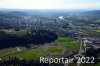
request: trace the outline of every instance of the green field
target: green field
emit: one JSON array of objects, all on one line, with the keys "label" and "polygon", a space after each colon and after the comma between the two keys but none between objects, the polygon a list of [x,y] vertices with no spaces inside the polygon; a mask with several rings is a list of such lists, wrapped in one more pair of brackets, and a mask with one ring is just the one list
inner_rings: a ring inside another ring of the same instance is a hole
[{"label": "green field", "polygon": [[57,47],[49,47],[48,46],[47,51],[54,54],[58,53],[62,53],[63,52],[63,48]]},{"label": "green field", "polygon": [[54,56],[55,54],[58,55],[56,54],[60,55],[58,54],[63,52],[63,49],[59,47],[53,47],[49,46],[51,47],[48,46],[47,50],[46,48],[42,48],[38,47],[36,50],[36,48],[31,50],[25,50],[27,51],[17,53],[9,56],[9,57],[13,57],[22,58],[29,60],[34,59],[39,59],[39,57],[43,56],[44,57],[48,57],[48,56],[53,54]]},{"label": "green field", "polygon": [[79,33],[85,35],[89,36],[90,34],[93,35],[100,35],[100,27],[95,27],[95,28],[88,26],[81,26],[81,30],[82,29],[86,32],[81,32]]},{"label": "green field", "polygon": [[[12,47],[8,48],[7,48],[0,50],[0,57],[4,56],[17,52],[17,48],[15,47],[12,48]],[[23,47],[19,47],[21,51],[25,51],[26,49]]]},{"label": "green field", "polygon": [[16,31],[13,29],[11,30],[6,30],[5,32],[8,34],[13,34],[19,36],[24,36],[27,32],[27,30],[25,29],[21,29],[20,31]]},{"label": "green field", "polygon": [[[80,44],[76,42],[73,38],[65,37],[60,37],[53,43],[48,45],[48,43],[45,47],[45,45],[38,45],[40,46],[36,45],[32,45],[32,44],[29,46],[35,47],[29,50],[25,48],[21,47],[19,47],[22,51],[11,55],[8,57],[11,57],[24,58],[28,60],[35,59],[36,59],[42,56],[45,57],[53,56],[57,56],[58,54],[58,56],[62,54],[67,55],[69,55],[70,52],[74,50],[78,52],[80,47]],[[15,48],[9,48],[9,50],[5,48],[6,49],[0,50],[1,55],[2,54],[8,55],[7,54],[9,55],[10,52],[11,54],[13,50],[14,52],[18,50]]]},{"label": "green field", "polygon": [[40,51],[38,50],[31,50],[32,51],[19,52],[21,53],[14,54],[9,57],[12,57],[23,58],[28,60],[33,59],[37,59],[39,56]]},{"label": "green field", "polygon": [[17,49],[15,48],[8,48],[0,50],[0,57],[10,54],[17,51]]},{"label": "green field", "polygon": [[80,47],[80,44],[76,42],[75,41],[73,38],[67,37],[59,37],[57,41],[56,40],[56,44],[62,46],[60,45],[65,46],[66,46],[66,47],[76,51],[78,52]]}]

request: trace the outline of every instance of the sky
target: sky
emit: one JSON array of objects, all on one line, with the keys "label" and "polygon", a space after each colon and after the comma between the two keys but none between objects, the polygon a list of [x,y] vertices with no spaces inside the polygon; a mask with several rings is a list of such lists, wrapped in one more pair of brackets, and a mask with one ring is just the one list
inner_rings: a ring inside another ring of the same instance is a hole
[{"label": "sky", "polygon": [[7,8],[22,9],[100,9],[100,0],[0,0],[0,8]]}]

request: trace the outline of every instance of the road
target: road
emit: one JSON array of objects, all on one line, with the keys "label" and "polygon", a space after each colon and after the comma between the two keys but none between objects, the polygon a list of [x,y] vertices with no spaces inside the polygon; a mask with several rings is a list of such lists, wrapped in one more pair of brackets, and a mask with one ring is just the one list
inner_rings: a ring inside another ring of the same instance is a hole
[{"label": "road", "polygon": [[[78,37],[78,38],[80,42],[80,49],[78,54],[81,56],[83,56],[83,54],[85,51],[84,50],[84,46],[82,38],[79,36]],[[77,66],[80,66],[81,64],[82,63],[77,63]]]},{"label": "road", "polygon": [[[83,56],[82,52],[83,53],[84,53],[84,49],[83,46],[84,46],[82,38],[80,37],[80,33],[77,37],[80,43],[80,49],[78,55]],[[71,22],[70,25],[74,30],[75,31],[79,30],[75,27],[77,26],[74,26]],[[80,66],[81,64],[82,63],[77,63],[77,66]]]}]

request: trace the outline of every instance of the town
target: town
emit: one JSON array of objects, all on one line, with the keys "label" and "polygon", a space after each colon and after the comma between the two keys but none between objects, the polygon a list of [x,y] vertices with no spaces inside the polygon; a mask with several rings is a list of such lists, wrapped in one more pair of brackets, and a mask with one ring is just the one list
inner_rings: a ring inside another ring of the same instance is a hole
[{"label": "town", "polygon": [[[91,64],[88,64],[76,63],[76,58],[79,57],[92,57],[96,58],[94,60],[95,63],[92,65],[97,66],[100,64],[100,12],[99,10],[95,11],[86,11],[82,12],[77,11],[73,12],[73,11],[68,12],[67,10],[63,11],[58,11],[60,10],[54,11],[47,11],[49,12],[43,11],[39,11],[38,13],[34,11],[35,12],[21,11],[15,11],[11,10],[13,11],[1,11],[0,14],[0,65],[2,66],[3,63],[10,64],[9,62],[12,62],[12,64],[17,64],[21,65],[20,60],[23,64],[22,65],[26,62],[25,64],[29,64],[30,66],[32,62],[34,63],[32,64],[37,63],[37,65],[33,65],[33,66],[37,66],[39,64],[38,62],[39,57],[43,56],[46,57],[50,58],[59,57],[57,58],[62,57],[68,58],[70,59],[75,58],[74,63],[60,64],[58,65],[63,66],[85,66],[91,66]],[[44,65],[40,64],[39,66],[45,66],[45,63]],[[17,63],[16,63],[16,59],[19,62]],[[35,60],[33,61],[31,60]],[[36,59],[37,61],[35,61]],[[48,63],[47,65],[49,65]],[[50,65],[52,66],[52,64]],[[55,63],[54,65],[56,65]]]}]

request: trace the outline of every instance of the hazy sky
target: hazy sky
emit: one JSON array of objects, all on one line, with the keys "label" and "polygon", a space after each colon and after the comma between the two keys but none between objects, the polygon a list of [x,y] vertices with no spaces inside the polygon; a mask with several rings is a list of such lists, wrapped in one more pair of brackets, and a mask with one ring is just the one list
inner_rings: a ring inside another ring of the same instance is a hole
[{"label": "hazy sky", "polygon": [[100,0],[0,0],[0,8],[14,8],[17,9],[15,8],[22,9],[100,9]]}]

